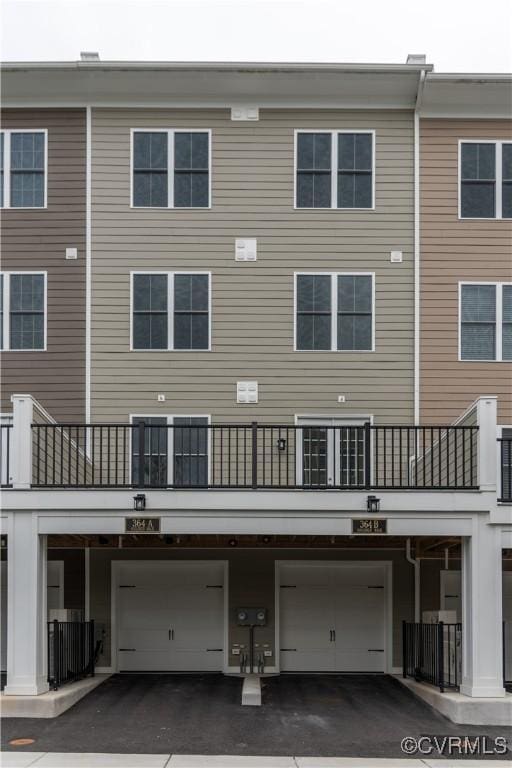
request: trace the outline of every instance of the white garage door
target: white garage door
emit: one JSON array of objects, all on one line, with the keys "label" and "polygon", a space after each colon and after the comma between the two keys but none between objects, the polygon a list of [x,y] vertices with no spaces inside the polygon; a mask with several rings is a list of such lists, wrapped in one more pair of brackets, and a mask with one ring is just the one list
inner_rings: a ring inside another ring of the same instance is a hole
[{"label": "white garage door", "polygon": [[280,569],[280,661],[281,671],[315,671],[382,672],[386,670],[386,607],[387,599],[386,566],[382,564],[336,564],[302,563],[298,564],[281,564]]},{"label": "white garage door", "polygon": [[220,562],[140,562],[117,563],[117,654],[119,671],[223,671],[224,620],[224,564]]}]

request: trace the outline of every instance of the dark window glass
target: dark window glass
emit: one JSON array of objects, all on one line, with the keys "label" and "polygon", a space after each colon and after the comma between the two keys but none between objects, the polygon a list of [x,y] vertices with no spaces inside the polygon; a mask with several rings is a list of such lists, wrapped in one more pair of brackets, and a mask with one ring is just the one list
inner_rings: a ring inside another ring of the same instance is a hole
[{"label": "dark window glass", "polygon": [[512,361],[512,285],[503,285],[502,304],[502,359],[508,361]]},{"label": "dark window glass", "polygon": [[10,137],[11,143],[11,190],[10,194],[12,207],[44,207],[44,151],[45,137],[43,133],[21,133],[13,132]]},{"label": "dark window glass", "polygon": [[297,275],[297,350],[331,350],[331,277],[327,275]]},{"label": "dark window glass", "polygon": [[203,417],[174,417],[174,484],[178,486],[195,487],[208,485],[208,419]]},{"label": "dark window glass", "polygon": [[137,485],[141,483],[140,473],[141,469],[140,454],[139,450],[141,438],[141,425],[143,422],[144,459],[143,463],[144,485],[151,487],[167,486],[168,450],[168,432],[167,421],[165,417],[147,417],[141,416],[133,419],[132,440],[132,482]]},{"label": "dark window glass", "polygon": [[168,345],[167,314],[167,275],[160,275],[141,274],[133,276],[133,349],[167,349]]},{"label": "dark window glass", "polygon": [[328,465],[328,431],[326,427],[311,426],[303,427],[303,482],[304,486],[326,486],[328,483],[328,477],[327,473]]},{"label": "dark window glass", "polygon": [[3,207],[4,203],[4,133],[0,131],[0,207]]},{"label": "dark window glass", "polygon": [[500,443],[501,447],[501,464],[502,480],[501,484],[502,492],[502,498],[508,500],[512,500],[512,429],[508,428],[502,428],[502,434],[503,442]]},{"label": "dark window glass", "polygon": [[504,143],[502,146],[502,218],[512,218],[512,143]]},{"label": "dark window glass", "polygon": [[190,274],[186,275],[176,274],[174,278],[174,349],[209,349],[209,296],[208,275],[200,274]]},{"label": "dark window glass", "polygon": [[372,276],[360,275],[338,275],[338,307],[337,330],[338,334],[337,349],[342,350],[372,350]]},{"label": "dark window glass", "polygon": [[463,285],[461,289],[461,360],[494,360],[496,356],[496,287],[492,285]]},{"label": "dark window glass", "polygon": [[4,304],[3,300],[4,296],[4,278],[3,274],[0,274],[0,349],[3,349],[4,329]]},{"label": "dark window glass", "polygon": [[372,208],[372,136],[368,134],[343,133],[338,135],[338,208]]},{"label": "dark window glass", "polygon": [[341,485],[351,487],[364,485],[364,427],[360,426],[352,426],[348,427],[342,426],[335,429],[335,436],[339,436],[340,464],[340,477]]},{"label": "dark window glass", "polygon": [[176,132],[174,136],[174,207],[209,207],[209,160],[208,143],[209,137],[207,133]]},{"label": "dark window glass", "polygon": [[496,148],[494,143],[462,143],[461,148],[461,216],[471,218],[495,218],[495,188],[496,184],[495,169]]},{"label": "dark window glass", "polygon": [[297,207],[320,208],[326,208],[331,207],[331,134],[323,133],[299,133],[297,137],[297,198],[296,203]]},{"label": "dark window glass", "polygon": [[168,136],[166,132],[135,132],[133,138],[133,205],[137,207],[166,207],[168,203],[168,162],[167,158],[168,146]]},{"label": "dark window glass", "polygon": [[44,349],[44,276],[29,274],[11,274],[10,279],[10,346],[11,350]]}]

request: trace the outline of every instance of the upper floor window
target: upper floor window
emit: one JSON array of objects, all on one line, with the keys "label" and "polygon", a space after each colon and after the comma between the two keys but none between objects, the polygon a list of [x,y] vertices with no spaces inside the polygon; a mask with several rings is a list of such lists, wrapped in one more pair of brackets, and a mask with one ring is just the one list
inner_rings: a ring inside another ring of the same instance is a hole
[{"label": "upper floor window", "polygon": [[46,345],[46,273],[11,273],[5,272],[0,274],[0,307],[1,329],[0,339],[2,350],[23,351],[44,350]]},{"label": "upper floor window", "polygon": [[460,218],[512,218],[512,142],[496,141],[462,141],[460,145]]},{"label": "upper floor window", "polygon": [[2,130],[0,134],[0,205],[4,208],[42,208],[46,206],[46,130],[35,131],[21,130]]},{"label": "upper floor window", "polygon": [[296,315],[295,332],[295,349],[301,351],[374,351],[374,273],[352,274],[301,273],[296,275],[295,296]]},{"label": "upper floor window", "polygon": [[374,207],[374,131],[355,132],[333,131],[314,132],[310,131],[296,131],[296,197],[295,204],[297,208],[370,209]]},{"label": "upper floor window", "polygon": [[512,360],[512,284],[500,283],[461,283],[460,288],[460,359],[475,361],[507,361]]},{"label": "upper floor window", "polygon": [[132,206],[137,207],[192,208],[206,208],[210,206],[210,131],[187,131],[171,129],[167,130],[132,130]]},{"label": "upper floor window", "polygon": [[210,273],[137,273],[132,275],[132,350],[210,350]]}]

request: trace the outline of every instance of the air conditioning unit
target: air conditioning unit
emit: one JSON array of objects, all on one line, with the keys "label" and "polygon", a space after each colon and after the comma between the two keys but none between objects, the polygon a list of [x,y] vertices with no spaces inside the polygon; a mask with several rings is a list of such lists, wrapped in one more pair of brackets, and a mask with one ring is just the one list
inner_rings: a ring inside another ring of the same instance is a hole
[{"label": "air conditioning unit", "polygon": [[49,614],[49,621],[70,622],[84,622],[84,613],[83,609],[50,609]]},{"label": "air conditioning unit", "polygon": [[457,618],[456,611],[452,610],[439,610],[435,611],[422,611],[422,623],[436,623],[443,622],[447,624],[453,624],[457,623]]}]

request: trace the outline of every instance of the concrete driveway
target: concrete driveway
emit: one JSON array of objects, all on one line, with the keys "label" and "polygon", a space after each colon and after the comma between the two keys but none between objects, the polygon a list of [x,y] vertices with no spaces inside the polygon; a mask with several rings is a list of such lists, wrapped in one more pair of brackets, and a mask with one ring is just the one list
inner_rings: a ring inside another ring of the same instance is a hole
[{"label": "concrete driveway", "polygon": [[[250,755],[357,756],[398,758],[406,756],[400,751],[400,742],[406,736],[505,736],[512,744],[512,728],[455,725],[423,703],[391,677],[374,675],[287,675],[264,679],[262,707],[241,707],[241,679],[216,675],[114,675],[60,717],[51,720],[5,719],[2,724],[3,750],[50,752],[146,753]],[[9,741],[16,738],[34,738],[30,747],[10,747]]]}]

